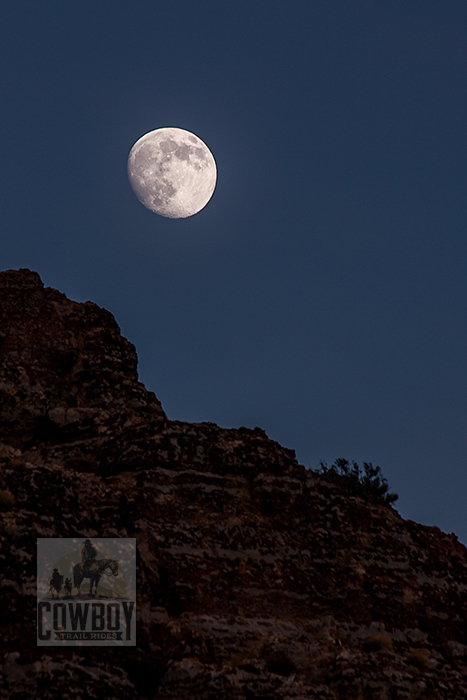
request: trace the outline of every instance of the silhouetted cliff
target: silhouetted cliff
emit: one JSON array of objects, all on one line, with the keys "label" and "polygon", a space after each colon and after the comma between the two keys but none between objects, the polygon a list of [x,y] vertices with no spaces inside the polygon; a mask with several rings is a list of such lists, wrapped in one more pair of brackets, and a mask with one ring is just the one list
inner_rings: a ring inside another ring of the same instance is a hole
[{"label": "silhouetted cliff", "polygon": [[[137,381],[135,348],[121,336],[113,315],[91,303],[80,304],[43,285],[37,273],[21,270],[0,273],[0,559],[2,612],[0,618],[1,698],[161,698],[300,699],[466,698],[467,694],[467,552],[454,536],[404,520],[390,507],[370,505],[298,464],[293,452],[272,441],[259,429],[223,429],[211,423],[192,424],[168,420],[155,396]],[[36,539],[49,537],[134,537],[137,541],[137,647],[36,647]]]}]

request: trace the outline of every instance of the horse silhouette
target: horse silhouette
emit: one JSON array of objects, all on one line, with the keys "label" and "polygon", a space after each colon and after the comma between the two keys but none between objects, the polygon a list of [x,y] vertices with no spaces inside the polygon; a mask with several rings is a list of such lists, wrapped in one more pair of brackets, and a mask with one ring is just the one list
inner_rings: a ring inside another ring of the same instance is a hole
[{"label": "horse silhouette", "polygon": [[[117,576],[118,574],[118,560],[108,559],[102,560],[89,560],[85,562],[76,564],[73,568],[73,575],[74,587],[77,588],[79,596],[81,593],[80,587],[84,578],[90,579],[90,585],[89,592],[92,596],[94,587],[94,595],[97,595],[98,586],[100,579],[103,574]],[[111,573],[106,573],[109,568]]]}]

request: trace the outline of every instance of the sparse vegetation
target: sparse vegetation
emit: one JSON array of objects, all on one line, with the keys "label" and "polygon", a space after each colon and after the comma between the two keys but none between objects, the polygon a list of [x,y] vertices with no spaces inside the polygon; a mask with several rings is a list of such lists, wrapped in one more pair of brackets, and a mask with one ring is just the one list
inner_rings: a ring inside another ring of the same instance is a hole
[{"label": "sparse vegetation", "polygon": [[393,641],[391,637],[386,634],[379,633],[374,635],[366,637],[363,642],[363,647],[366,652],[381,651],[392,651],[393,647]]},{"label": "sparse vegetation", "polygon": [[15,508],[16,504],[16,500],[13,494],[8,490],[1,489],[0,492],[0,510],[9,510]]},{"label": "sparse vegetation", "polygon": [[96,467],[95,463],[90,459],[86,457],[78,456],[73,456],[66,459],[64,465],[66,469],[68,469],[84,473],[90,473],[95,471]]},{"label": "sparse vegetation", "polygon": [[430,657],[428,651],[424,649],[415,649],[406,655],[404,661],[410,666],[420,671],[424,671],[429,667],[430,663]]},{"label": "sparse vegetation", "polygon": [[353,493],[373,503],[389,506],[398,499],[398,494],[389,492],[389,486],[387,480],[383,477],[379,466],[374,466],[371,463],[363,462],[363,471],[355,461],[350,462],[343,458],[338,458],[329,468],[326,462],[320,462],[320,469],[319,473],[323,474],[327,480],[342,485]]}]

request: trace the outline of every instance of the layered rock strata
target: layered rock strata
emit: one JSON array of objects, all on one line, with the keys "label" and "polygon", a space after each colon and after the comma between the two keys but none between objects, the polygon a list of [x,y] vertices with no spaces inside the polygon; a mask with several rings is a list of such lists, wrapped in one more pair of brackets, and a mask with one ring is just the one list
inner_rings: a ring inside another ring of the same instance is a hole
[{"label": "layered rock strata", "polygon": [[[299,465],[293,452],[268,439],[262,429],[223,429],[211,423],[193,424],[167,420],[156,397],[137,382],[135,348],[122,337],[112,316],[91,303],[79,304],[43,286],[37,274],[24,270],[0,273],[0,557],[2,614],[0,620],[1,698],[75,698],[172,699],[345,699],[467,698],[467,551],[454,536],[403,519],[390,507],[372,505]],[[36,646],[36,539],[46,537],[134,537],[137,541],[137,647],[56,648]]]}]

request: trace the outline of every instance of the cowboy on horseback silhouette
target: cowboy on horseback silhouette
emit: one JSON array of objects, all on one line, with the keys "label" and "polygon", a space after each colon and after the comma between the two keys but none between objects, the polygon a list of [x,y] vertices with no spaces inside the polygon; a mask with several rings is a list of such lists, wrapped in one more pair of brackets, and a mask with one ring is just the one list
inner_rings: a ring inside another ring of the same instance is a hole
[{"label": "cowboy on horseback silhouette", "polygon": [[90,539],[85,539],[87,540],[83,543],[84,545],[81,552],[81,557],[83,564],[84,571],[88,571],[90,564],[96,559],[97,555],[97,551]]},{"label": "cowboy on horseback silhouette", "polygon": [[64,585],[64,586],[66,593],[65,597],[71,597],[72,587],[71,579],[70,578],[66,578]]},{"label": "cowboy on horseback silhouette", "polygon": [[50,581],[50,589],[53,598],[53,590],[55,590],[57,599],[59,597],[59,593],[61,589],[63,582],[63,575],[60,574],[57,568],[54,568],[52,577]]},{"label": "cowboy on horseback silhouette", "polygon": [[84,578],[90,579],[89,592],[91,594],[97,595],[99,581],[102,575],[113,576],[118,576],[118,560],[108,559],[97,560],[97,550],[92,544],[91,540],[87,539],[81,552],[82,563],[76,563],[73,569],[73,579],[75,588],[78,590],[78,595],[81,595],[80,587]]}]

